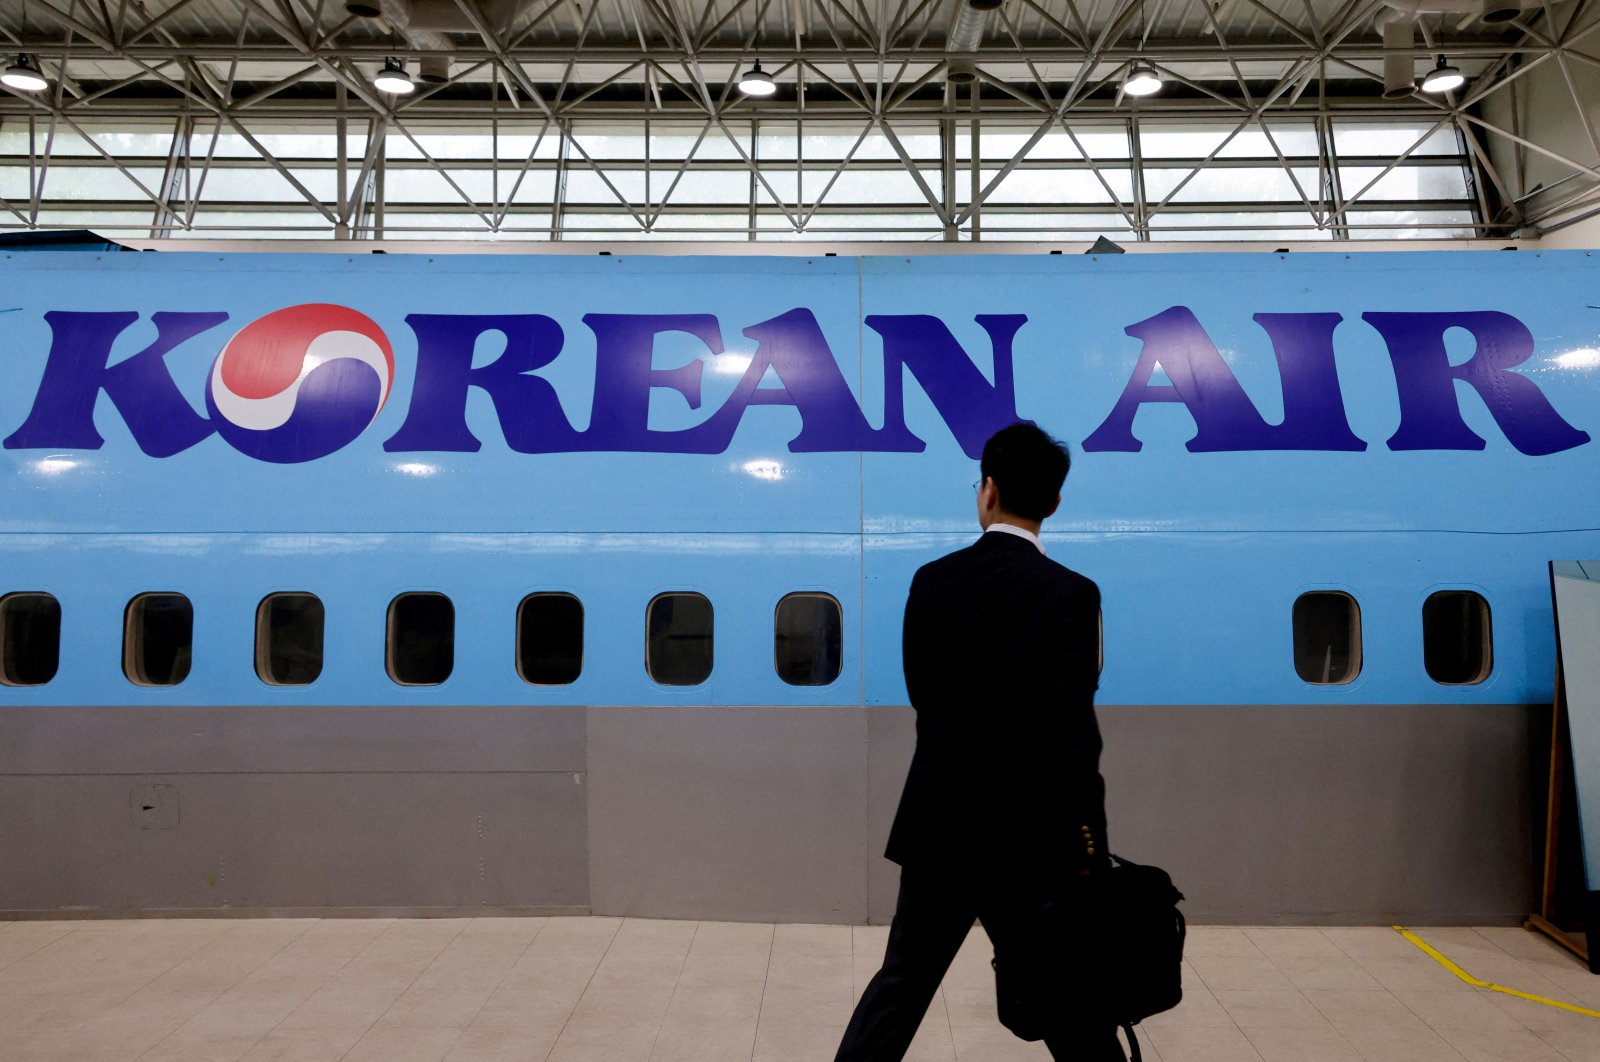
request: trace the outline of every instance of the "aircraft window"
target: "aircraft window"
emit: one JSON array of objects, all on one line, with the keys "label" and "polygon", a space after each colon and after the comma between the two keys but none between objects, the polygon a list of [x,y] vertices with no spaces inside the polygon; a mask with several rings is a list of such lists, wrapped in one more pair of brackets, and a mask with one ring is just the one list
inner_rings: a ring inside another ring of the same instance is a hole
[{"label": "aircraft window", "polygon": [[57,672],[59,659],[61,608],[50,593],[9,593],[0,598],[0,681],[7,685],[22,686],[42,685],[51,681]]},{"label": "aircraft window", "polygon": [[258,676],[265,682],[276,685],[304,685],[315,681],[320,675],[323,663],[324,606],[315,595],[301,591],[270,594],[258,605],[256,631],[255,665]]},{"label": "aircraft window", "polygon": [[453,604],[449,598],[437,592],[403,593],[392,600],[388,610],[386,663],[389,676],[397,683],[407,685],[436,685],[444,682],[452,673],[454,660],[455,620]]},{"label": "aircraft window", "polygon": [[786,684],[805,686],[824,686],[836,681],[842,670],[842,614],[839,602],[827,593],[789,593],[778,602],[775,617],[775,665],[778,675]]},{"label": "aircraft window", "polygon": [[579,598],[567,593],[535,593],[524,598],[517,612],[517,670],[523,681],[538,685],[561,685],[573,683],[581,674],[583,658],[584,614]]},{"label": "aircraft window", "polygon": [[1429,596],[1423,606],[1424,663],[1429,676],[1439,684],[1462,685],[1481,683],[1488,677],[1493,667],[1491,613],[1483,596],[1470,591],[1440,591]]},{"label": "aircraft window", "polygon": [[659,684],[687,686],[703,683],[711,672],[713,664],[713,608],[708,599],[701,594],[690,592],[674,592],[657,595],[650,603],[647,610],[646,668],[651,678]]},{"label": "aircraft window", "polygon": [[125,610],[123,668],[126,676],[132,683],[148,686],[170,686],[180,684],[189,674],[192,658],[193,608],[188,598],[179,593],[146,593],[134,597]]},{"label": "aircraft window", "polygon": [[1360,673],[1362,662],[1360,609],[1354,598],[1343,592],[1320,591],[1303,594],[1294,604],[1292,618],[1295,669],[1302,680],[1312,684],[1343,684],[1353,681]]}]

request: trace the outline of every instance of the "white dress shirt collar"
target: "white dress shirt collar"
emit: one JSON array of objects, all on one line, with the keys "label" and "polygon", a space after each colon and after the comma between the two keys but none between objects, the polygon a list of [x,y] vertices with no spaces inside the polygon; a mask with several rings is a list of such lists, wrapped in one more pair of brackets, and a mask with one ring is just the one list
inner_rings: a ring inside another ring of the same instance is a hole
[{"label": "white dress shirt collar", "polygon": [[1028,541],[1042,554],[1047,554],[1038,536],[1024,528],[994,520],[986,529],[986,532],[1000,532],[1014,535]]}]

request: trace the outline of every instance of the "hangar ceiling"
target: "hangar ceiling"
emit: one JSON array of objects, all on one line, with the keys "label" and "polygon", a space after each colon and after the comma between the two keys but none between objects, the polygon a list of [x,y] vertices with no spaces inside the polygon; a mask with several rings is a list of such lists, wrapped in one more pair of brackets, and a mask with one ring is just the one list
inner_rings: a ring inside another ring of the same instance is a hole
[{"label": "hangar ceiling", "polygon": [[[928,239],[1032,238],[1101,232],[1135,240],[1264,231],[1270,237],[1507,236],[1590,201],[1600,177],[1592,75],[1600,66],[1600,0],[767,0],[16,0],[0,9],[0,41],[39,63],[50,85],[42,92],[0,90],[0,206],[10,227],[64,227],[101,217],[101,228],[153,235],[474,235],[513,238],[839,238],[846,233]],[[1580,145],[1544,140],[1501,101],[1538,80],[1563,86]],[[1533,206],[1509,164],[1531,158],[1560,174]],[[402,97],[377,90],[372,78],[389,58],[403,60],[418,89]],[[1415,79],[1444,62],[1461,69],[1467,84],[1440,95],[1415,91]],[[1131,66],[1151,63],[1165,82],[1158,95],[1136,98],[1122,90]],[[738,77],[758,61],[779,90],[764,100],[740,92]],[[274,190],[259,193],[230,170],[257,170]],[[405,191],[430,180],[436,193]]]}]

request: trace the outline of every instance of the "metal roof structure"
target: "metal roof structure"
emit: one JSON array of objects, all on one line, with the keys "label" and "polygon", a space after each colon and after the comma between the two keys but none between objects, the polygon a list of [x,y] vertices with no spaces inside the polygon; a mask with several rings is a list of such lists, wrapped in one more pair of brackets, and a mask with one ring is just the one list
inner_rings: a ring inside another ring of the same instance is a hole
[{"label": "metal roof structure", "polygon": [[[82,225],[99,213],[152,235],[277,229],[267,214],[302,219],[288,228],[347,237],[405,229],[396,219],[423,217],[414,231],[553,238],[657,233],[719,238],[819,238],[906,220],[913,239],[993,238],[1006,232],[1109,231],[1136,239],[1235,228],[1336,238],[1378,234],[1510,235],[1587,201],[1600,183],[1600,140],[1584,75],[1600,65],[1592,0],[746,0],[81,0],[15,0],[0,9],[2,47],[35,58],[50,83],[44,93],[0,89],[0,213],[13,228]],[[1592,152],[1539,141],[1494,107],[1537,71],[1559,72]],[[1532,209],[1505,160],[1532,156],[1562,171],[1564,189]],[[205,192],[212,174],[234,167],[267,172],[290,193]],[[1416,78],[1445,57],[1469,79],[1461,90],[1435,95],[1416,91]],[[389,57],[406,61],[418,88],[404,97],[378,91],[371,79]],[[1130,67],[1149,62],[1166,82],[1159,96],[1135,98],[1121,89]],[[707,173],[742,174],[747,192],[697,197],[687,191]],[[761,100],[738,90],[739,75],[758,61],[779,86]],[[89,168],[120,175],[115,195],[64,180]],[[406,200],[400,171],[422,173],[439,192]],[[1230,194],[1231,169],[1269,194]]]}]

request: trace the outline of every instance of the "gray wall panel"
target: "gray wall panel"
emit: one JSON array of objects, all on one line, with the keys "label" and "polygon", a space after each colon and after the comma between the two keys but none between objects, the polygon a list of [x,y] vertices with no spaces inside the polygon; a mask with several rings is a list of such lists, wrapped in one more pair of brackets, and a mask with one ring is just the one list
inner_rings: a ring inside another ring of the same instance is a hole
[{"label": "gray wall panel", "polygon": [[860,708],[701,708],[591,708],[589,720],[590,838],[593,910],[597,913],[676,918],[847,923],[864,923],[867,912],[867,712]]},{"label": "gray wall panel", "polygon": [[372,771],[583,771],[584,709],[568,707],[368,706],[271,706],[239,707],[7,707],[0,711],[0,774],[90,774],[133,772]]},{"label": "gray wall panel", "polygon": [[[583,784],[572,773],[380,774],[235,774],[77,777],[67,776],[0,777],[0,851],[25,856],[0,862],[0,904],[12,910],[258,907],[586,907],[588,891]],[[178,794],[179,822],[171,829],[139,829],[129,792],[148,783],[171,784]]]},{"label": "gray wall panel", "polygon": [[[564,907],[643,916],[857,923],[891,916],[898,870],[880,856],[914,741],[909,708],[646,708],[566,709],[441,708],[3,709],[0,720],[0,910],[107,909]],[[1102,707],[1113,850],[1172,869],[1197,922],[1513,922],[1533,904],[1547,706],[1299,706]],[[181,815],[174,829],[139,829],[129,799],[135,786],[175,786]]]},{"label": "gray wall panel", "polygon": [[1534,907],[1535,825],[1538,805],[1546,706],[1208,706],[1101,708],[1111,848],[1121,855],[1166,866],[1188,897],[1187,912],[1193,921],[1259,923],[1515,922]]},{"label": "gray wall panel", "polygon": [[869,882],[869,921],[874,924],[887,924],[892,918],[896,904],[899,880],[899,866],[882,857],[915,746],[915,712],[908,706],[871,708],[868,715],[869,751],[868,866]]},{"label": "gray wall panel", "polygon": [[[588,900],[583,709],[381,706],[139,707],[112,708],[10,708],[0,711],[0,851],[28,853],[28,858],[0,860],[0,910],[97,909],[571,907],[586,909]],[[170,786],[177,797],[178,821],[171,829],[140,829],[130,797],[150,785]]]}]

